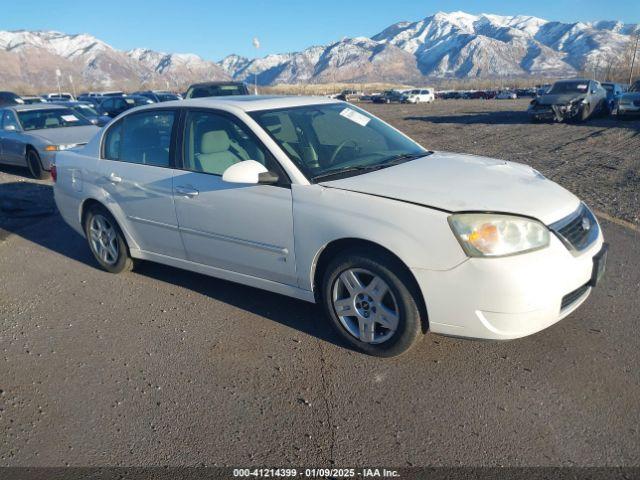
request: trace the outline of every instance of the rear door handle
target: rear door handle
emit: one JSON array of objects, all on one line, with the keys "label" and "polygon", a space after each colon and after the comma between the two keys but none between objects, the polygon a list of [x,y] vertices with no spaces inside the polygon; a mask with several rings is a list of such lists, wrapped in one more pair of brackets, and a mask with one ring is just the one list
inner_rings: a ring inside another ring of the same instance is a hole
[{"label": "rear door handle", "polygon": [[198,195],[199,191],[198,190],[191,187],[183,186],[177,186],[176,188],[175,186],[175,191],[178,195],[183,196],[188,198],[192,198]]},{"label": "rear door handle", "polygon": [[108,177],[107,177],[110,182],[114,184],[120,183],[122,182],[122,178],[114,173],[110,173]]}]

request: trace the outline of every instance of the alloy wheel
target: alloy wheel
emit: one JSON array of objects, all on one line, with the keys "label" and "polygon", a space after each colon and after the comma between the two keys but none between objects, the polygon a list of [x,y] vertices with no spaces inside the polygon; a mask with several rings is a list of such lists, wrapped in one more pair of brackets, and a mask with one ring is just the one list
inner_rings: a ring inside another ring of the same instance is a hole
[{"label": "alloy wheel", "polygon": [[116,231],[114,227],[109,220],[100,214],[95,214],[92,218],[90,223],[89,230],[90,241],[92,248],[97,256],[107,265],[116,265],[119,255],[119,249]]},{"label": "alloy wheel", "polygon": [[342,326],[353,336],[362,342],[372,344],[382,343],[390,339],[397,330],[400,319],[400,310],[395,297],[388,284],[379,276],[367,270],[358,268],[344,270],[335,280],[332,289],[332,301],[334,309]]}]

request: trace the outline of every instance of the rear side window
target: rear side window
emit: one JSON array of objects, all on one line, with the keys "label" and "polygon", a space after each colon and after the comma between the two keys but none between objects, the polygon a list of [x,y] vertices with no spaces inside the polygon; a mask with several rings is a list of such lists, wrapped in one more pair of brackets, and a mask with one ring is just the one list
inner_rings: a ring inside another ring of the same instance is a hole
[{"label": "rear side window", "polygon": [[108,130],[104,142],[104,158],[131,163],[166,167],[170,167],[170,158],[171,138],[175,114],[170,111],[159,111],[156,110],[129,115]]}]

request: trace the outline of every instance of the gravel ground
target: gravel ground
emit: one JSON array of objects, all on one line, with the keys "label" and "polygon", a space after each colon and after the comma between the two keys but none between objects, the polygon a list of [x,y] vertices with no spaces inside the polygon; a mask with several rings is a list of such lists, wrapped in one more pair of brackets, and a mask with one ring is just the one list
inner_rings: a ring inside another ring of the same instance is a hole
[{"label": "gravel ground", "polygon": [[360,104],[366,109],[379,116],[431,149],[477,154],[528,164],[581,197],[590,205],[613,216],[635,223],[640,225],[640,119],[619,121],[615,118],[597,118],[581,124],[530,123],[526,114],[528,100],[446,100],[431,104],[409,105],[384,105]]},{"label": "gravel ground", "polygon": [[[407,355],[394,359],[377,359],[353,352],[334,335],[314,306],[288,298],[159,265],[143,263],[131,274],[111,275],[98,269],[82,237],[73,232],[52,209],[50,183],[27,180],[25,170],[0,168],[0,466],[86,466],[90,465],[365,466],[640,466],[640,374],[638,364],[640,261],[637,231],[606,221],[602,224],[611,247],[607,280],[576,313],[537,335],[511,342],[475,342],[429,335]],[[615,150],[615,170],[599,167],[605,157],[604,142],[623,137],[628,145],[638,145],[637,122],[606,130],[601,119],[586,125],[530,125],[515,111],[524,109],[524,102],[468,102],[421,106],[374,106],[370,108],[433,148],[492,155],[527,162],[577,192],[599,208],[638,222],[621,200],[639,206],[631,188],[617,176],[638,166],[633,148]]]}]

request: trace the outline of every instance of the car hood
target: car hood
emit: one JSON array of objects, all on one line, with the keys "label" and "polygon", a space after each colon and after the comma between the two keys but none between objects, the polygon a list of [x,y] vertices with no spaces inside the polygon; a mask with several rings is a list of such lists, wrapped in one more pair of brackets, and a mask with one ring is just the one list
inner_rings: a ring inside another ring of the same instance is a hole
[{"label": "car hood", "polygon": [[577,209],[580,203],[577,197],[557,184],[547,179],[530,167],[521,164],[472,155],[435,152],[428,156],[391,167],[343,179],[321,182],[323,186],[379,196],[445,210],[450,212],[475,211],[512,213],[536,218],[546,224],[552,223],[568,215]]},{"label": "car hood", "polygon": [[563,105],[568,104],[573,101],[577,101],[586,98],[587,94],[581,94],[571,93],[569,94],[548,94],[541,96],[536,99],[537,103],[543,105]]},{"label": "car hood", "polygon": [[55,145],[63,144],[86,143],[101,129],[94,125],[85,125],[87,126],[67,127],[36,130],[27,133],[35,135],[41,139]]}]

